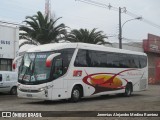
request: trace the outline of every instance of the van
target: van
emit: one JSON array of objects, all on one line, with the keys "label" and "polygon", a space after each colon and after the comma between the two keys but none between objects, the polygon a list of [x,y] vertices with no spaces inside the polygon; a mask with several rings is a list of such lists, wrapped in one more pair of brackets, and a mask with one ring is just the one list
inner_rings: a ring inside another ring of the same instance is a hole
[{"label": "van", "polygon": [[0,93],[9,93],[13,95],[16,95],[17,93],[17,87],[18,73],[17,72],[9,71],[0,71]]}]

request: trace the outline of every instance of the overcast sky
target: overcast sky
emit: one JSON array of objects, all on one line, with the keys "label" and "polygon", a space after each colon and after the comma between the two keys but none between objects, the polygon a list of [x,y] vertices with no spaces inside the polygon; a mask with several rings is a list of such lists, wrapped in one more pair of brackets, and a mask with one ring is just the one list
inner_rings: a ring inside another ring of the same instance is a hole
[{"label": "overcast sky", "polygon": [[[64,23],[72,29],[77,28],[77,29],[81,28],[85,28],[89,29],[98,28],[98,30],[100,30],[104,31],[104,34],[109,35],[118,35],[118,11],[115,11],[102,8],[86,4],[78,1],[72,0],[51,0],[51,8],[52,14],[54,13],[57,18],[62,17],[63,18],[59,20],[59,23]],[[41,11],[44,12],[45,6],[45,0],[0,0],[0,20],[8,21],[18,23],[22,23],[23,20],[25,20],[25,16],[32,15],[36,14],[37,11]],[[127,10],[137,15],[139,15],[148,20],[158,25],[160,25],[160,0],[93,0],[95,1],[103,3],[108,5],[109,3],[113,6],[118,8],[119,7],[126,7]],[[147,34],[149,33],[154,34],[160,36],[160,28],[157,28],[138,20],[134,20],[125,24],[123,28],[122,33],[123,37],[130,39],[134,39],[129,41],[133,42],[133,40],[140,42],[144,39],[147,38]],[[133,18],[123,13],[122,16],[122,24],[126,21]],[[112,37],[114,38],[109,38],[109,41],[118,42],[118,37]],[[127,42],[126,40],[123,42]]]}]

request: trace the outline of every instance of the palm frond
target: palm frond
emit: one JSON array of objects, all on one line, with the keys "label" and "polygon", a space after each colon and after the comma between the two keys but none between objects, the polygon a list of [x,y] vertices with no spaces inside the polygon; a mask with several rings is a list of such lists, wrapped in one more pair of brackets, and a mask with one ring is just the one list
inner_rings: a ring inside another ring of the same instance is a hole
[{"label": "palm frond", "polygon": [[93,44],[105,44],[108,42],[105,42],[105,38],[106,40],[107,36],[103,34],[103,31],[97,31],[96,32],[97,28],[95,28],[90,31],[86,29],[82,29],[82,28],[78,30],[76,29],[72,30],[69,35],[66,36],[66,40],[70,41],[71,42],[81,42]]},{"label": "palm frond", "polygon": [[19,45],[19,49],[20,48],[24,45],[28,44],[33,45],[39,45],[37,43],[30,41],[25,41]]},{"label": "palm frond", "polygon": [[43,15],[39,10],[36,15],[30,16],[26,16],[26,20],[23,22],[25,22],[27,26],[22,26],[20,27],[20,31],[24,31],[22,32],[26,34],[20,34],[20,38],[22,39],[23,37],[23,39],[28,38],[35,41],[41,43],[39,44],[44,44],[49,43],[54,41],[57,42],[64,37],[60,37],[62,36],[66,36],[67,33],[65,27],[66,27],[63,23],[56,26],[56,22],[63,17],[60,17],[54,20],[52,19],[49,20],[49,19],[48,15],[44,16]]}]

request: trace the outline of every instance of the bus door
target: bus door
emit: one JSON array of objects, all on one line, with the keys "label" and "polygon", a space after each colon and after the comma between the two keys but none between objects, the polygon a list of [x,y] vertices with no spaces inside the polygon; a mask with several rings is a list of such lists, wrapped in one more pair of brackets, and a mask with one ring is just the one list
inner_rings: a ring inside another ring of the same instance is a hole
[{"label": "bus door", "polygon": [[59,56],[58,56],[54,58],[53,61],[53,65],[51,75],[53,80],[53,84],[54,86],[52,87],[56,89],[63,88],[63,83],[64,85],[63,81],[64,83],[63,79],[62,74],[63,76],[63,59]]}]

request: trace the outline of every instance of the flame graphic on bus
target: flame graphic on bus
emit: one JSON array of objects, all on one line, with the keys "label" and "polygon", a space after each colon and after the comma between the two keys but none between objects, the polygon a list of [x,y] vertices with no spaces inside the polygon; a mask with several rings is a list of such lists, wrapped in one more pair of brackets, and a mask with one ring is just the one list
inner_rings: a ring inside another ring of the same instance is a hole
[{"label": "flame graphic on bus", "polygon": [[[131,69],[129,70],[125,70],[118,73],[117,74],[113,73],[100,73],[92,74],[88,75],[86,71],[87,77],[86,75],[83,79],[83,82],[95,88],[95,90],[93,94],[100,93],[98,92],[111,91],[124,89],[126,84],[127,84],[128,81],[127,80],[123,78],[124,79],[121,79],[117,76],[120,76],[121,73],[132,70],[136,70],[135,69]],[[126,83],[124,86],[122,80],[126,82]]]}]

